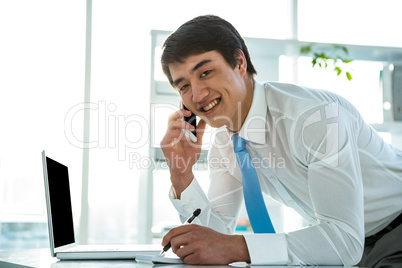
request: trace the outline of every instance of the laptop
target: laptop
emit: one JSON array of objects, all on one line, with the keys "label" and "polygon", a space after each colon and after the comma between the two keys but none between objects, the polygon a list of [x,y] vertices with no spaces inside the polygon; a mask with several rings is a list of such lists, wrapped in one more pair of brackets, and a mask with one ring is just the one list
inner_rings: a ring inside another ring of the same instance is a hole
[{"label": "laptop", "polygon": [[49,239],[50,243],[51,255],[61,260],[68,259],[125,259],[135,259],[136,255],[158,255],[161,250],[161,245],[117,245],[113,246],[105,245],[96,246],[92,245],[76,245],[75,240],[69,181],[68,167],[46,156],[45,151],[42,151],[42,157],[44,178],[48,221]]}]

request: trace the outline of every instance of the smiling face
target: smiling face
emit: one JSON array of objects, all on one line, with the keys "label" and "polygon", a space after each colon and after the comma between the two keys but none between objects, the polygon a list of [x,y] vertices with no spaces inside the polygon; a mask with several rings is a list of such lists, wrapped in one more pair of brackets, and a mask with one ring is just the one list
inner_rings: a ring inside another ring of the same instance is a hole
[{"label": "smiling face", "polygon": [[250,108],[253,97],[253,80],[247,72],[247,64],[243,54],[240,50],[238,58],[238,64],[233,68],[225,61],[221,54],[216,51],[209,51],[204,53],[187,57],[181,62],[176,62],[168,65],[172,78],[174,87],[179,91],[184,104],[188,109],[208,123],[211,126],[217,128],[225,125],[233,131],[238,131],[245,119]]}]

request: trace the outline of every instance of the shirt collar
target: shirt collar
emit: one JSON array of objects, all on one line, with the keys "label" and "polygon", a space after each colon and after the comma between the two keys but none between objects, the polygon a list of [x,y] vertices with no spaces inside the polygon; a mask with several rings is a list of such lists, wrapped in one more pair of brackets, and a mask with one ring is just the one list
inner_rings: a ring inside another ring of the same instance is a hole
[{"label": "shirt collar", "polygon": [[266,134],[267,130],[266,126],[267,114],[267,105],[264,87],[263,85],[254,80],[254,87],[253,98],[251,106],[247,116],[238,134],[241,137],[254,143],[262,144],[266,144]]}]

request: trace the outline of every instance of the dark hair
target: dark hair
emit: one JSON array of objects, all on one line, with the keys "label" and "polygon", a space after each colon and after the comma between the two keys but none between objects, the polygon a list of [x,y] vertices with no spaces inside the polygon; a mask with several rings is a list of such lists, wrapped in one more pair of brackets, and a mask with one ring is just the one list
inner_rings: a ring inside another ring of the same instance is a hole
[{"label": "dark hair", "polygon": [[187,22],[181,26],[166,39],[163,46],[164,50],[161,58],[162,68],[172,86],[173,81],[169,69],[169,64],[181,61],[187,57],[192,55],[196,55],[210,51],[215,50],[221,54],[228,64],[234,68],[237,64],[237,58],[239,49],[244,53],[247,64],[247,71],[251,76],[257,73],[251,61],[247,47],[243,39],[234,27],[228,22],[218,16],[211,15],[207,15],[197,17]]}]

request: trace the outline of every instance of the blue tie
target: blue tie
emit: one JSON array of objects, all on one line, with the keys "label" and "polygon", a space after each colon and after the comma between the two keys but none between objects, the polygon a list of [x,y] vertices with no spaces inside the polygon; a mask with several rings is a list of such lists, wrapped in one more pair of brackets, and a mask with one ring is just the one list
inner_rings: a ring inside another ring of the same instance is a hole
[{"label": "blue tie", "polygon": [[232,140],[234,147],[234,151],[236,155],[237,161],[241,169],[244,198],[249,219],[254,233],[275,233],[275,231],[265,205],[256,171],[249,153],[246,148],[246,140],[245,140],[237,135],[233,135]]}]

